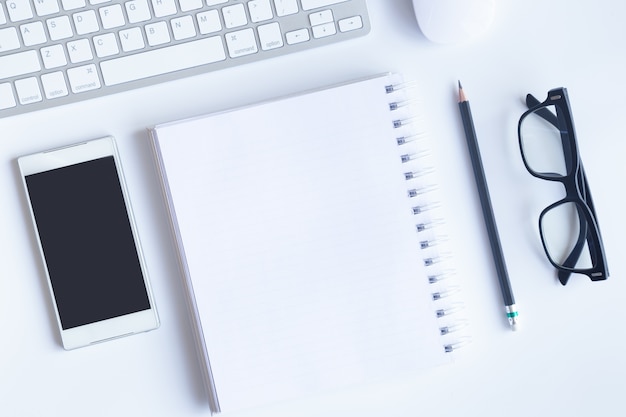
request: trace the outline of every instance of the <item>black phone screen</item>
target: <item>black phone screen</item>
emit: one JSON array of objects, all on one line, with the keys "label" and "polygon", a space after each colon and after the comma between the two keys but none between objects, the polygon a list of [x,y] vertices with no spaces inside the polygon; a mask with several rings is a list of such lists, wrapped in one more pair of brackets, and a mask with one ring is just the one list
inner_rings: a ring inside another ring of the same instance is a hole
[{"label": "black phone screen", "polygon": [[113,155],[27,176],[25,180],[61,323],[63,330],[149,309],[150,303],[134,238]]}]

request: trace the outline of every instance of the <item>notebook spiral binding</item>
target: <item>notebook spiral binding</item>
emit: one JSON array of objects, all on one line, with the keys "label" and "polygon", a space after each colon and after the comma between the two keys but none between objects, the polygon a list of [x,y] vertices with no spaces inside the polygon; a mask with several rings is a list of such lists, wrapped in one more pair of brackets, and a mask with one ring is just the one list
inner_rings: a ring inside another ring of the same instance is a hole
[{"label": "notebook spiral binding", "polygon": [[435,216],[441,205],[432,199],[432,193],[437,190],[436,184],[430,183],[434,169],[425,162],[429,154],[425,143],[426,135],[416,132],[415,126],[418,121],[412,114],[412,106],[415,102],[408,98],[408,92],[417,86],[412,82],[403,82],[399,78],[397,83],[386,86],[389,108],[393,115],[392,120],[394,130],[397,134],[395,139],[399,149],[399,158],[405,170],[403,175],[407,183],[407,196],[410,202],[410,208],[415,219],[415,229],[417,236],[417,250],[421,251],[423,262],[428,271],[428,282],[432,289],[431,293],[435,309],[434,313],[440,322],[439,328],[444,352],[452,352],[468,344],[471,339],[463,334],[469,322],[459,318],[458,314],[463,308],[463,303],[455,299],[460,290],[460,286],[449,283],[455,272],[451,265],[451,255],[445,249],[447,238],[443,232],[444,220]]}]

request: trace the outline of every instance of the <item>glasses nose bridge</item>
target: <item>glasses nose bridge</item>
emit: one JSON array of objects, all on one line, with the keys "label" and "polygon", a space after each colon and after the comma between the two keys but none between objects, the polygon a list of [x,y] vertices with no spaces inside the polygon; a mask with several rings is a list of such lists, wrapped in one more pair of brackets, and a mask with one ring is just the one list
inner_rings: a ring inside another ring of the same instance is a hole
[{"label": "glasses nose bridge", "polygon": [[558,179],[563,185],[565,190],[565,196],[562,200],[585,202],[583,191],[580,187],[580,184],[578,180],[578,176],[579,174],[575,171],[574,171],[569,173],[569,174]]},{"label": "glasses nose bridge", "polygon": [[577,181],[573,180],[573,178],[563,177],[561,180],[561,182],[565,188],[565,196],[562,200],[571,201],[584,201],[583,196],[579,187],[578,186]]}]

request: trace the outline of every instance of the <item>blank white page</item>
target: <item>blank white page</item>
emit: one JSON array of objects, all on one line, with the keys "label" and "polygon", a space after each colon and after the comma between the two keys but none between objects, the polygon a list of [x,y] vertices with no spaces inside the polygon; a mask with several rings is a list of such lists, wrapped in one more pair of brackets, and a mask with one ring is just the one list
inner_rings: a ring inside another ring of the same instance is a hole
[{"label": "blank white page", "polygon": [[403,170],[385,86],[392,83],[391,76],[379,76],[367,80],[194,119],[158,126],[152,131],[182,259],[195,296],[195,317],[201,329],[221,410],[229,411],[373,380],[392,377],[446,361],[438,330]]}]

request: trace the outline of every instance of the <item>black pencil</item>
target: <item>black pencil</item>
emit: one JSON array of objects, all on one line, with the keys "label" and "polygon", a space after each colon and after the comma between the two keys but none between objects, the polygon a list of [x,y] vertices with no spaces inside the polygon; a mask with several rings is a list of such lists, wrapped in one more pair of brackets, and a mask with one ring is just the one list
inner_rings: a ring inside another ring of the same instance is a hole
[{"label": "black pencil", "polygon": [[461,84],[459,80],[459,106],[471,161],[482,208],[485,224],[488,234],[493,257],[504,302],[506,314],[510,325],[513,330],[516,330],[518,319],[518,313],[515,305],[515,301],[509,279],[502,249],[496,224],[490,197],[474,126],[470,106]]}]

